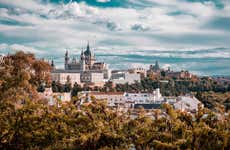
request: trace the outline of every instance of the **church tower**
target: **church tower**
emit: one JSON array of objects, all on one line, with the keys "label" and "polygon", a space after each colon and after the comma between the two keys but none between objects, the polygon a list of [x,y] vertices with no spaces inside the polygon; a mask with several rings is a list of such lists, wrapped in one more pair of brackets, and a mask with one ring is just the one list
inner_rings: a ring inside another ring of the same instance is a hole
[{"label": "church tower", "polygon": [[54,70],[55,70],[55,65],[53,60],[52,58],[51,65],[51,69]]},{"label": "church tower", "polygon": [[159,64],[157,60],[156,60],[155,64],[154,69],[156,72],[160,70]]},{"label": "church tower", "polygon": [[85,53],[84,51],[85,58],[86,62],[85,60],[86,65],[90,66],[88,67],[91,68],[95,62],[96,61],[93,53],[90,48],[89,43],[88,41],[87,45]]},{"label": "church tower", "polygon": [[87,48],[90,52],[89,61],[89,65],[92,67],[96,60],[93,52],[92,49],[90,50],[89,42],[88,41]]},{"label": "church tower", "polygon": [[82,49],[81,56],[81,70],[84,71],[86,70],[85,61],[85,56],[83,51]]},{"label": "church tower", "polygon": [[68,50],[66,50],[65,57],[65,70],[68,70],[68,65],[69,61]]}]

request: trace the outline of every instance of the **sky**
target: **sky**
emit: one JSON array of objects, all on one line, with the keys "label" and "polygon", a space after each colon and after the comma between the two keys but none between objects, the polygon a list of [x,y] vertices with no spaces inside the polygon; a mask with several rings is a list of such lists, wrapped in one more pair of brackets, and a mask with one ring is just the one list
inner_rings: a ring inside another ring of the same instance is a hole
[{"label": "sky", "polygon": [[89,41],[92,49],[96,55],[98,61],[103,61],[109,64],[112,69],[123,69],[133,67],[146,67],[158,60],[163,68],[171,67],[174,70],[188,70],[199,75],[230,75],[230,0],[0,0],[0,54],[12,53],[19,50],[35,53],[37,57],[44,57],[48,59],[53,59],[58,67],[63,67],[64,55],[67,48],[72,56],[78,56],[82,48],[86,47],[87,41]]}]

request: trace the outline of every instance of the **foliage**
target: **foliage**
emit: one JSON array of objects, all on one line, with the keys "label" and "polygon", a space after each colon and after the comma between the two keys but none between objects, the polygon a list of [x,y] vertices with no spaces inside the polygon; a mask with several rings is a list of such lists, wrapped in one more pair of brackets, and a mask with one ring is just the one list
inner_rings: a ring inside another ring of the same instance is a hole
[{"label": "foliage", "polygon": [[230,145],[229,135],[230,123],[230,117],[228,116],[223,120],[215,120],[215,116],[209,111],[203,110],[209,117],[197,119],[199,118],[198,113],[195,119],[189,114],[180,112],[176,112],[168,105],[164,106],[166,116],[153,119],[143,114],[138,116],[134,119],[129,118],[129,114],[117,112],[116,110],[108,109],[103,101],[93,100],[93,102],[89,104],[85,104],[81,106],[81,110],[77,109],[76,105],[70,103],[61,105],[61,107],[51,107],[29,100],[20,108],[16,110],[11,103],[1,102],[0,113],[0,121],[1,125],[0,132],[0,148],[11,149],[31,149],[35,148],[44,149],[122,149],[128,149],[134,146],[137,149],[211,149],[228,149]]},{"label": "foliage", "polygon": [[219,111],[217,110],[222,108],[220,107],[224,107],[225,111],[229,111],[230,109],[230,92],[221,93],[211,92],[198,92],[196,95],[197,98],[200,99],[205,106],[206,107],[216,111]]},{"label": "foliage", "polygon": [[[230,114],[226,115],[222,115],[220,120],[212,111],[199,107],[199,111],[194,115],[188,113],[175,111],[170,105],[163,105],[163,112],[153,111],[151,117],[147,117],[145,110],[140,109],[138,115],[132,118],[130,112],[124,113],[120,112],[115,109],[108,109],[104,101],[92,99],[92,103],[86,103],[80,106],[78,102],[71,102],[63,104],[59,106],[49,106],[45,104],[37,97],[38,82],[44,82],[46,71],[40,69],[36,72],[32,66],[37,60],[31,55],[20,52],[11,56],[9,60],[14,62],[4,64],[4,70],[1,70],[2,76],[1,75],[0,94],[0,149],[93,149],[129,149],[134,148],[138,150],[149,149],[157,149],[161,150],[176,149],[198,149],[202,150],[221,149],[230,149]],[[77,83],[73,88],[78,92],[79,91]],[[55,83],[51,85],[55,88]]]},{"label": "foliage", "polygon": [[15,54],[4,57],[2,64],[1,62],[0,77],[0,100],[6,99],[16,101],[20,100],[21,101],[25,100],[25,98],[35,98],[36,96],[36,91],[39,85],[41,84],[45,84],[49,85],[50,83],[50,75],[49,73],[51,68],[50,68],[49,64],[41,60],[37,60],[33,54],[27,53],[25,53],[20,51]]},{"label": "foliage", "polygon": [[75,83],[71,92],[71,95],[72,97],[77,96],[79,91],[82,91],[82,89],[80,85],[76,83]]}]

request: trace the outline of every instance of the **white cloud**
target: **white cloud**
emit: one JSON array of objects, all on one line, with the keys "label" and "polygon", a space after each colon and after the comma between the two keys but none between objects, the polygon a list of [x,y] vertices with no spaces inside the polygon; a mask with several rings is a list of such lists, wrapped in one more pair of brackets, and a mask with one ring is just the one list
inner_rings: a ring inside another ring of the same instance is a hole
[{"label": "white cloud", "polygon": [[171,68],[171,64],[163,64],[162,68],[166,70],[166,69]]},{"label": "white cloud", "polygon": [[5,43],[1,44],[0,45],[0,52],[2,53],[6,53],[4,54],[9,53],[13,53],[17,51],[21,51],[28,52],[36,54],[45,54],[45,52],[43,51],[38,50],[32,47],[27,46],[18,44],[13,44],[9,45]]},{"label": "white cloud", "polygon": [[[0,25],[0,33],[5,37],[15,39],[19,39],[24,42],[20,43],[43,50],[58,51],[63,52],[67,48],[78,49],[85,45],[87,40],[91,41],[95,48],[104,47],[108,52],[111,48],[118,52],[120,48],[124,52],[132,51],[140,49],[146,50],[157,49],[163,50],[166,49],[197,49],[197,48],[229,46],[225,41],[218,40],[214,43],[210,43],[196,42],[192,39],[185,41],[187,42],[176,41],[175,37],[179,39],[186,39],[188,35],[210,37],[224,36],[229,37],[225,31],[200,28],[214,17],[222,15],[222,11],[228,12],[229,5],[222,10],[217,10],[211,2],[202,4],[203,3],[189,3],[176,0],[174,1],[168,0],[164,1],[150,0],[148,1],[158,4],[157,6],[147,7],[142,9],[126,8],[102,8],[90,6],[85,3],[79,3],[75,2],[64,4],[43,4],[38,1],[33,1],[25,2],[24,6],[20,0],[12,1],[6,1],[0,0],[0,3],[14,7],[17,11],[17,14],[11,13],[12,10],[4,8],[0,9],[0,17],[3,17],[18,21],[22,21],[32,25],[28,26],[16,26]],[[176,11],[183,13],[175,16],[168,14]],[[134,26],[136,30],[134,31]]]},{"label": "white cloud", "polygon": [[36,1],[38,0],[12,0],[14,1],[10,0],[0,0],[0,4],[7,5],[5,6],[10,6],[10,8],[17,8],[13,11],[15,11],[19,13],[26,12],[24,11],[29,11],[38,13],[45,14],[47,13],[50,8],[51,10],[52,5],[48,4],[45,5],[40,2],[40,0]]},{"label": "white cloud", "polygon": [[[229,30],[215,28],[207,28],[206,26],[210,21],[219,17],[230,17],[230,5],[229,0],[223,0],[225,7],[218,10],[212,2],[199,3],[197,2],[192,3],[179,0],[165,0],[161,1],[157,0],[128,0],[137,6],[148,6],[135,8],[134,6],[127,7],[94,7],[82,2],[81,3],[73,2],[65,4],[54,4],[48,3],[44,4],[41,0],[34,0],[28,1],[20,0],[10,1],[0,0],[0,4],[9,6],[0,8],[0,38],[1,42],[6,44],[0,44],[0,53],[14,52],[16,50],[22,50],[35,53],[42,56],[56,56],[57,60],[62,67],[63,65],[63,55],[66,49],[70,49],[71,54],[79,54],[81,50],[89,40],[96,54],[104,54],[105,56],[101,56],[102,60],[111,61],[112,67],[116,68],[130,66],[142,66],[143,62],[148,66],[152,60],[145,60],[144,57],[159,58],[176,58],[187,60],[208,58],[212,59],[221,58],[220,65],[223,69],[221,62],[230,58],[230,49],[206,50],[218,47],[230,47],[229,41],[230,37]],[[204,66],[189,62],[172,63],[171,67],[179,70],[185,68],[189,68],[194,69],[197,65],[202,67],[209,66],[215,68],[216,62],[211,64],[205,62]],[[132,63],[136,61],[132,58],[125,58],[129,54],[133,54],[144,59],[143,60],[135,59],[139,62]],[[27,25],[7,24],[3,19],[26,24]],[[167,59],[166,62],[162,62],[162,67],[168,67]],[[111,58],[105,55],[112,54]],[[116,55],[122,55],[121,57]]]},{"label": "white cloud", "polygon": [[98,11],[97,13],[98,9],[97,8],[89,6],[84,3],[71,2],[71,3],[64,4],[55,6],[53,6],[53,8],[49,10],[48,16],[53,18],[68,19],[72,19],[82,17],[89,17],[95,15],[97,15]]},{"label": "white cloud", "polygon": [[101,3],[110,2],[110,0],[96,0],[96,1]]},{"label": "white cloud", "polygon": [[136,63],[130,63],[129,65],[129,69],[134,68],[143,68],[148,69],[150,64]]}]

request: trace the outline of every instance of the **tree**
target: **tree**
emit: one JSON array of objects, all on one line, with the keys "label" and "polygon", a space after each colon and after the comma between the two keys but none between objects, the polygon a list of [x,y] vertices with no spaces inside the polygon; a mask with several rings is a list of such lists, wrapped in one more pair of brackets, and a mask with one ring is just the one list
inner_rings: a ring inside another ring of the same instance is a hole
[{"label": "tree", "polygon": [[59,82],[57,83],[58,91],[58,92],[62,93],[65,92],[65,86]]},{"label": "tree", "polygon": [[64,92],[70,92],[72,88],[70,76],[67,76],[67,80],[64,86]]},{"label": "tree", "polygon": [[105,92],[106,90],[108,92],[109,91],[113,92],[114,91],[113,84],[113,83],[109,81],[110,82],[107,82],[105,83],[103,88]]},{"label": "tree", "polygon": [[44,92],[45,91],[45,87],[44,84],[42,84],[38,86],[37,91],[40,92]]},{"label": "tree", "polygon": [[58,86],[56,82],[54,81],[53,80],[51,85],[52,89],[53,92],[58,92]]},{"label": "tree", "polygon": [[[91,102],[82,104],[80,110],[74,101],[80,100],[76,96],[82,88],[76,82],[73,88],[72,95],[75,96],[71,102],[64,103],[57,106],[50,106],[46,105],[36,97],[38,85],[39,81],[44,81],[43,75],[38,75],[36,81],[32,81],[35,72],[32,63],[37,60],[31,55],[20,53],[11,56],[5,60],[4,68],[0,72],[3,73],[0,77],[1,82],[0,87],[0,149],[129,149],[133,148],[138,150],[147,149],[157,149],[161,150],[176,149],[198,149],[202,150],[221,149],[229,149],[230,145],[230,113],[221,116],[216,114],[216,112],[224,114],[224,107],[220,106],[214,111],[199,106],[198,112],[194,115],[186,112],[176,111],[168,104],[164,104],[162,111],[147,112],[143,109],[134,111],[137,115],[131,117],[131,112],[120,112],[113,108],[109,109],[106,105],[106,101],[91,98]],[[228,102],[227,95],[223,95],[214,93],[208,93],[208,96],[202,94],[202,98],[215,98],[213,100],[224,98],[224,102]],[[140,84],[146,89],[151,90],[159,83],[151,80],[146,79]],[[135,90],[139,84],[135,83],[135,86],[123,85],[119,85],[120,90]],[[52,87],[63,91],[63,85],[53,82]],[[187,84],[183,82],[181,87]],[[43,71],[37,71],[37,72],[43,73]]]},{"label": "tree", "polygon": [[71,95],[72,97],[77,96],[79,91],[82,91],[82,89],[80,85],[75,82],[75,83],[71,92]]},{"label": "tree", "polygon": [[19,51],[12,55],[8,55],[3,59],[3,63],[1,64],[3,69],[0,69],[0,81],[2,82],[0,88],[0,100],[5,99],[11,100],[13,101],[18,100],[22,100],[20,96],[29,98],[31,97],[35,98],[37,95],[37,86],[42,83],[47,83],[48,85],[50,81],[49,79],[50,73],[49,75],[50,68],[49,64],[43,61],[39,60],[36,59],[34,55],[29,53],[25,53],[21,51]]}]

